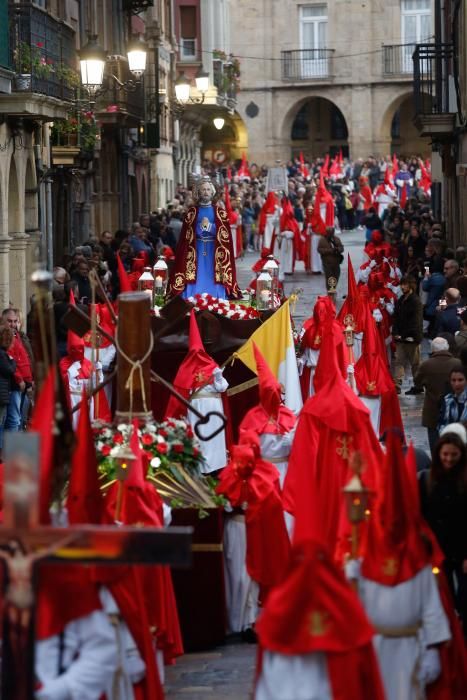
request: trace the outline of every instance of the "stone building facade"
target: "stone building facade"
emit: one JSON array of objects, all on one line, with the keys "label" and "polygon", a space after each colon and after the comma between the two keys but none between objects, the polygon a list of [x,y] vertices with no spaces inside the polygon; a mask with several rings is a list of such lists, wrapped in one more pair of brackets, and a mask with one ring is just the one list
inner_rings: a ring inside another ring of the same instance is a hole
[{"label": "stone building facade", "polygon": [[341,150],[353,158],[364,157],[369,154],[384,155],[392,151],[409,155],[415,153],[428,154],[429,148],[413,126],[413,78],[412,53],[418,41],[431,41],[433,33],[433,0],[327,0],[239,0],[231,6],[231,51],[241,60],[242,74],[237,110],[248,131],[249,161],[269,164],[302,151],[310,158]]}]

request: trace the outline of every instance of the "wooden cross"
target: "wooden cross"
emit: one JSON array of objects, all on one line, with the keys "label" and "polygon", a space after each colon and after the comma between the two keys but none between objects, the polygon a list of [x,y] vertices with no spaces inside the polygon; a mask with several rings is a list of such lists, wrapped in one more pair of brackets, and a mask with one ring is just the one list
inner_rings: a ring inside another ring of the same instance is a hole
[{"label": "wooden cross", "polygon": [[180,567],[189,567],[191,559],[191,528],[172,528],[166,529],[105,526],[73,526],[62,528],[39,525],[39,486],[37,462],[40,436],[36,433],[14,433],[5,435],[4,522],[0,529],[0,555],[6,576],[3,599],[2,674],[1,700],[32,700],[34,695],[34,575],[37,562],[44,561],[102,564],[161,564]]}]

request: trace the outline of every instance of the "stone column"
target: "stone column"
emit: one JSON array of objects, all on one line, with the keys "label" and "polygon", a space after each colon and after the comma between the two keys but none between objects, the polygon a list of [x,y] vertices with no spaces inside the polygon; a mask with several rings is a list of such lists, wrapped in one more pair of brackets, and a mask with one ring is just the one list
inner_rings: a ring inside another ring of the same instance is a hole
[{"label": "stone column", "polygon": [[0,239],[0,312],[9,306],[10,296],[10,261],[9,257],[10,245],[10,238],[7,236],[1,236]]},{"label": "stone column", "polygon": [[10,294],[11,300],[15,307],[19,308],[25,316],[29,308],[29,301],[27,297],[27,273],[26,252],[28,245],[29,236],[21,232],[13,232],[11,235],[9,260],[10,268],[9,272],[10,274]]},{"label": "stone column", "polygon": [[28,231],[28,236],[26,254],[26,297],[29,309],[29,298],[32,293],[31,278],[32,273],[36,270],[41,259],[41,252],[40,248],[41,244],[41,234],[40,230]]}]

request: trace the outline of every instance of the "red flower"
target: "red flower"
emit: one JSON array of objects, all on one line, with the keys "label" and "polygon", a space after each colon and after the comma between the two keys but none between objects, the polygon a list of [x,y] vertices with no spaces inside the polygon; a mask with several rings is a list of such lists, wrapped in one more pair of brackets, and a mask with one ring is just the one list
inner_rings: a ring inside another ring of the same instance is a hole
[{"label": "red flower", "polygon": [[179,454],[184,452],[184,446],[181,444],[176,444],[173,446],[173,450],[174,452]]},{"label": "red flower", "polygon": [[117,444],[122,444],[123,442],[123,436],[120,432],[116,432],[113,438],[113,441]]},{"label": "red flower", "polygon": [[198,448],[194,447],[193,448],[193,455],[194,457],[198,457],[200,453],[200,450]]},{"label": "red flower", "polygon": [[186,429],[186,433],[187,437],[191,439],[192,438],[194,437],[194,434],[192,429],[191,426],[188,425]]},{"label": "red flower", "polygon": [[154,440],[153,439],[151,435],[146,433],[147,434],[143,434],[141,438],[141,443],[142,441],[143,445],[148,445],[152,444]]},{"label": "red flower", "polygon": [[237,312],[233,314],[232,315],[230,318],[233,320],[237,320],[240,319],[240,313]]},{"label": "red flower", "polygon": [[158,433],[161,437],[166,438],[168,436],[168,432],[165,430],[164,429],[160,429],[158,432]]},{"label": "red flower", "polygon": [[158,443],[156,447],[156,450],[161,454],[166,454],[168,449],[166,443]]},{"label": "red flower", "polygon": [[105,457],[109,455],[111,450],[111,447],[108,445],[104,445],[101,450],[101,454]]},{"label": "red flower", "polygon": [[36,45],[37,47],[41,48],[43,47],[43,43],[41,42],[37,42]]}]

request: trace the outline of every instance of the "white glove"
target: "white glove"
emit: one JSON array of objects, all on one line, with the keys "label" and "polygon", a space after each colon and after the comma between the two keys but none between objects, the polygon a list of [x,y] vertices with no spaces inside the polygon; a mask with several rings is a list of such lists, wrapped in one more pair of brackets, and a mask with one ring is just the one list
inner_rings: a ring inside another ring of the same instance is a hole
[{"label": "white glove", "polygon": [[163,503],[163,523],[165,527],[167,527],[171,524],[172,518],[172,508],[168,505],[165,503]]},{"label": "white glove", "polygon": [[405,185],[405,181],[397,178],[395,182],[398,187],[403,187]]},{"label": "white glove", "polygon": [[372,259],[369,265],[369,267],[373,269],[373,268],[377,266],[377,264],[376,260]]},{"label": "white glove", "polygon": [[383,317],[381,312],[379,309],[375,309],[372,313],[374,319],[377,323],[382,321],[383,319]]},{"label": "white glove", "polygon": [[297,365],[299,376],[301,376],[303,372],[303,370],[305,366],[305,358],[302,356],[300,356],[297,360]]},{"label": "white glove", "polygon": [[410,342],[414,342],[414,341],[413,337],[409,337],[411,336],[407,337],[406,336],[405,341]]},{"label": "white glove", "polygon": [[354,366],[355,365],[349,364],[347,367],[347,374],[353,375],[355,373]]},{"label": "white glove", "polygon": [[394,306],[392,302],[389,302],[385,304],[385,307],[388,313],[391,315],[394,313]]},{"label": "white glove", "polygon": [[347,580],[357,580],[360,578],[361,560],[359,559],[349,559],[344,566],[344,572]]},{"label": "white glove", "polygon": [[418,674],[418,678],[421,685],[424,686],[434,682],[439,676],[441,672],[441,665],[440,656],[438,650],[434,648],[426,648],[422,654]]},{"label": "white glove", "polygon": [[100,361],[96,361],[94,364],[94,367],[96,371],[101,371],[102,369],[102,363]]},{"label": "white glove", "polygon": [[125,667],[127,674],[132,684],[139,683],[144,677],[146,673],[146,666],[139,653],[136,647],[126,650]]}]

